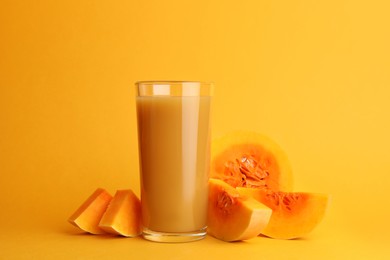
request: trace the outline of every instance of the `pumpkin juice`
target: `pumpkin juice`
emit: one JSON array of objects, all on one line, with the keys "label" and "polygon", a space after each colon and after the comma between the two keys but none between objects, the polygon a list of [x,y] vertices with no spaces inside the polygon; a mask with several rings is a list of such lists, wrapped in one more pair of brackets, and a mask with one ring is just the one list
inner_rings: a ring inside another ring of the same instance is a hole
[{"label": "pumpkin juice", "polygon": [[210,96],[163,96],[138,96],[136,100],[137,104],[137,109],[139,144],[142,214],[144,232],[179,233],[189,233],[201,230],[205,232],[207,217],[208,187],[210,146]]}]

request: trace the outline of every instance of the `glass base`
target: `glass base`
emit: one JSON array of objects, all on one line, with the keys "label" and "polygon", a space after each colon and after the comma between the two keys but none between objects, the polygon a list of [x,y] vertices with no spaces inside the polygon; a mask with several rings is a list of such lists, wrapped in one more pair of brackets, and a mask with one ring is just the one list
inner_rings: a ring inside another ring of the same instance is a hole
[{"label": "glass base", "polygon": [[207,231],[206,233],[207,228],[206,227],[202,229],[197,231],[191,232],[169,233],[170,232],[160,232],[152,231],[146,228],[143,229],[143,231],[142,235],[144,239],[151,241],[158,242],[173,243],[190,242],[199,240],[203,239],[206,235]]}]

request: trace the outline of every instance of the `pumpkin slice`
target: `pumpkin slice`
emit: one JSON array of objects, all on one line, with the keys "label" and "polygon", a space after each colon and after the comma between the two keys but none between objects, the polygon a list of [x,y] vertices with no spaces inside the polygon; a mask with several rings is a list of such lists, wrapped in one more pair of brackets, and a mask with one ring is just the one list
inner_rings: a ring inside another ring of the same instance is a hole
[{"label": "pumpkin slice", "polygon": [[272,216],[267,226],[263,229],[261,233],[271,238],[286,239],[290,239],[302,237],[306,235],[310,232],[320,223],[324,216],[328,205],[329,197],[327,194],[296,192],[281,192],[268,190],[264,190],[252,188],[246,188],[238,187],[237,189],[241,195],[246,195],[254,197],[257,200],[272,209]]},{"label": "pumpkin slice", "polygon": [[118,190],[114,196],[106,211],[102,217],[100,222],[99,227],[108,233],[115,234],[128,237],[133,237],[138,236],[141,232],[141,208],[140,201],[137,197],[132,190]]},{"label": "pumpkin slice", "polygon": [[293,181],[291,168],[286,155],[278,145],[270,139],[260,134],[251,132],[239,131],[241,132],[234,132],[212,142],[212,155],[210,177],[223,180],[234,187],[266,188],[273,190],[292,191]]},{"label": "pumpkin slice", "polygon": [[100,220],[107,208],[112,198],[112,196],[105,190],[101,188],[98,188],[72,215],[68,220],[71,224],[89,233],[94,234],[101,234],[105,233],[98,225]]},{"label": "pumpkin slice", "polygon": [[269,208],[260,203],[251,197],[247,196],[240,196],[239,192],[231,186],[221,180],[215,179],[209,179],[209,195],[208,218],[208,233],[218,239],[225,241],[234,241],[250,239],[258,236],[268,223],[272,212]]}]

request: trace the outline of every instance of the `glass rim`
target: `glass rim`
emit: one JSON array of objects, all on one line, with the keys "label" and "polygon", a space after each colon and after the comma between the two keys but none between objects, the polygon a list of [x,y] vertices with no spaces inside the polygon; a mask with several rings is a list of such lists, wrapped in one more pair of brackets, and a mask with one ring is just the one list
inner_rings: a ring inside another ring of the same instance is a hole
[{"label": "glass rim", "polygon": [[139,81],[135,83],[136,89],[136,97],[156,97],[160,96],[181,97],[213,96],[214,84],[210,82],[194,81]]},{"label": "glass rim", "polygon": [[144,85],[163,84],[180,84],[191,83],[191,84],[195,83],[207,85],[214,85],[214,82],[208,81],[202,81],[184,80],[147,80],[143,81],[137,81],[136,80],[135,85]]}]

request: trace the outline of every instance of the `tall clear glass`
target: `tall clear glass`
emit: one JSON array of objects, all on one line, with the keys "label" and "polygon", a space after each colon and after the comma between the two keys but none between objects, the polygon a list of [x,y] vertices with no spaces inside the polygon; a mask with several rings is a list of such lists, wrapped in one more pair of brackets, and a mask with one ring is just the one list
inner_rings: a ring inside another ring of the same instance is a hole
[{"label": "tall clear glass", "polygon": [[185,242],[197,240],[204,238],[206,234],[206,227],[208,195],[208,185],[210,154],[210,112],[212,92],[212,83],[196,82],[166,81],[136,82],[137,95],[136,99],[137,109],[140,166],[141,196],[143,227],[143,237],[148,240],[160,242]]}]

